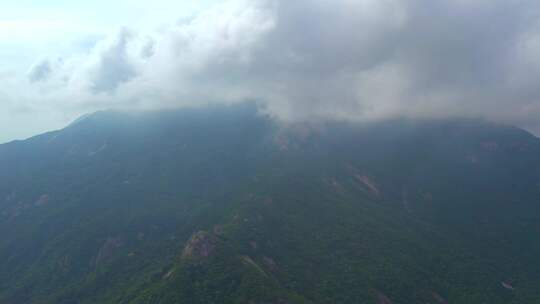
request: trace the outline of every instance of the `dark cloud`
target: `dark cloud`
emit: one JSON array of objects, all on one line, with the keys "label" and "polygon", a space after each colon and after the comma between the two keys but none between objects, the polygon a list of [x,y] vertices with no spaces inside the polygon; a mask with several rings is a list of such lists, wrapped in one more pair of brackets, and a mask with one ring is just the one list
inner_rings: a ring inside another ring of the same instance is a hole
[{"label": "dark cloud", "polygon": [[273,85],[269,88],[282,90],[285,103],[277,106],[288,108],[291,116],[320,116],[333,115],[364,119],[377,119],[383,117],[405,115],[416,116],[475,115],[498,119],[516,119],[507,115],[511,110],[528,106],[521,99],[523,92],[533,91],[528,97],[529,102],[539,103],[538,85],[519,81],[515,84],[515,75],[522,72],[519,62],[525,54],[519,54],[519,49],[527,44],[525,36],[538,37],[538,13],[540,5],[537,1],[396,1],[278,1],[277,27],[262,40],[262,47],[253,60],[252,75],[261,78],[261,83]]},{"label": "dark cloud", "polygon": [[[534,51],[540,51],[539,44],[530,46],[530,39],[540,41],[537,19],[540,5],[537,1],[468,1],[462,0],[452,1],[388,0],[384,1],[360,0],[315,1],[311,0],[284,1],[283,0],[253,2],[233,19],[200,29],[195,26],[205,22],[213,24],[215,20],[206,20],[200,17],[178,26],[192,38],[210,33],[200,31],[210,29],[217,37],[227,37],[227,41],[216,39],[211,54],[205,54],[204,63],[193,72],[179,67],[178,85],[185,84],[189,96],[208,93],[209,87],[218,95],[233,96],[264,101],[272,112],[289,119],[307,119],[325,117],[371,120],[400,116],[422,117],[429,116],[477,116],[520,123],[533,115],[523,110],[537,103],[540,96],[537,83],[526,78],[533,76],[527,57],[532,56],[538,70],[540,61]],[[258,33],[250,44],[227,49],[218,46],[234,41],[235,37],[250,37],[250,29],[267,21],[268,17],[273,22],[271,27]],[[197,43],[197,39],[187,40],[172,36],[177,53],[192,57],[189,52]],[[243,17],[253,24],[240,33],[233,31]],[[259,13],[259,18],[249,19],[254,10]]]}]

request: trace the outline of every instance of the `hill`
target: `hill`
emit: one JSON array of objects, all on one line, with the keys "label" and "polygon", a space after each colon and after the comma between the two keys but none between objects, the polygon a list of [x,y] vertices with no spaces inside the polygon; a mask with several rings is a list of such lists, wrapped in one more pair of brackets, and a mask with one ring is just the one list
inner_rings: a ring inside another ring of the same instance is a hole
[{"label": "hill", "polygon": [[471,120],[418,121],[396,120],[370,124],[332,122],[283,124],[261,114],[251,105],[140,113],[100,112],[84,117],[64,129],[0,146],[0,303],[454,303],[540,303],[539,257],[540,253],[540,139],[516,127]]}]

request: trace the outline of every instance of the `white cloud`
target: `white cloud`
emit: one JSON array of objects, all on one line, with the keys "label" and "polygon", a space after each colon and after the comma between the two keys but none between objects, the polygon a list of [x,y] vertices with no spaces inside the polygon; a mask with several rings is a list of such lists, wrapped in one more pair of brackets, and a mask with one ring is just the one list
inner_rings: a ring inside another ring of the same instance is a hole
[{"label": "white cloud", "polygon": [[51,66],[48,60],[43,60],[32,66],[28,74],[28,77],[31,82],[35,82],[44,81],[50,76],[51,70]]},{"label": "white cloud", "polygon": [[364,120],[375,120],[399,116],[416,117],[476,116],[513,123],[533,129],[539,126],[537,122],[540,115],[540,90],[536,80],[540,74],[540,28],[538,22],[540,3],[532,0],[445,1],[395,0],[230,0],[213,6],[191,17],[156,28],[143,29],[130,27],[111,33],[86,52],[78,52],[49,65],[35,65],[29,76],[41,80],[29,85],[28,81],[10,87],[17,92],[3,92],[34,110],[51,109],[69,116],[102,108],[155,108],[221,102],[256,100],[264,104],[269,111],[286,119],[340,118]]}]

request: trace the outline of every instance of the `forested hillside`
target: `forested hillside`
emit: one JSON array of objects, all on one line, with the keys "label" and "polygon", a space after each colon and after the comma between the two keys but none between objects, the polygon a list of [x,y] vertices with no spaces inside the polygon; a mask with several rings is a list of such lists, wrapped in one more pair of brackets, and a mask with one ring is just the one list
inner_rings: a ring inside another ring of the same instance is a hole
[{"label": "forested hillside", "polygon": [[395,120],[370,124],[340,123],[281,123],[258,113],[254,106],[243,105],[144,113],[100,112],[83,117],[64,129],[0,146],[0,304],[38,303],[408,303],[540,303],[540,139],[518,128],[471,120],[417,121]]}]

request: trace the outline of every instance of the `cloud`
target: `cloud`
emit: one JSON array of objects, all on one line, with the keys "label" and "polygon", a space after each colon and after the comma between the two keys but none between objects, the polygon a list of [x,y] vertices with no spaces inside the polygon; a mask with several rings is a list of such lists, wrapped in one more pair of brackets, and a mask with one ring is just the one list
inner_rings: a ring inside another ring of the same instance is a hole
[{"label": "cloud", "polygon": [[91,83],[91,91],[94,93],[112,93],[121,84],[133,79],[136,75],[135,70],[130,61],[127,51],[128,43],[132,37],[128,30],[122,29],[112,41],[108,41],[103,45],[98,46],[97,61],[90,71]]},{"label": "cloud", "polygon": [[48,60],[44,60],[40,62],[39,62],[33,66],[31,68],[28,74],[28,79],[32,82],[37,82],[46,80],[50,75],[51,71],[51,66]]},{"label": "cloud", "polygon": [[139,31],[123,29],[98,43],[91,52],[64,59],[64,64],[53,67],[39,64],[32,68],[29,77],[41,91],[40,98],[54,101],[53,107],[85,110],[112,107],[135,108],[156,108],[220,102],[230,103],[248,100],[258,101],[270,112],[284,119],[304,119],[335,118],[367,121],[397,117],[429,117],[474,116],[517,124],[532,129],[540,129],[540,77],[540,2],[532,0],[445,0],[428,2],[419,0],[230,0],[214,6],[192,17],[155,30]]},{"label": "cloud", "polygon": [[155,41],[151,38],[146,38],[146,40],[142,46],[140,52],[140,56],[144,59],[146,59],[151,57],[154,55],[155,51],[154,46],[155,48]]}]

